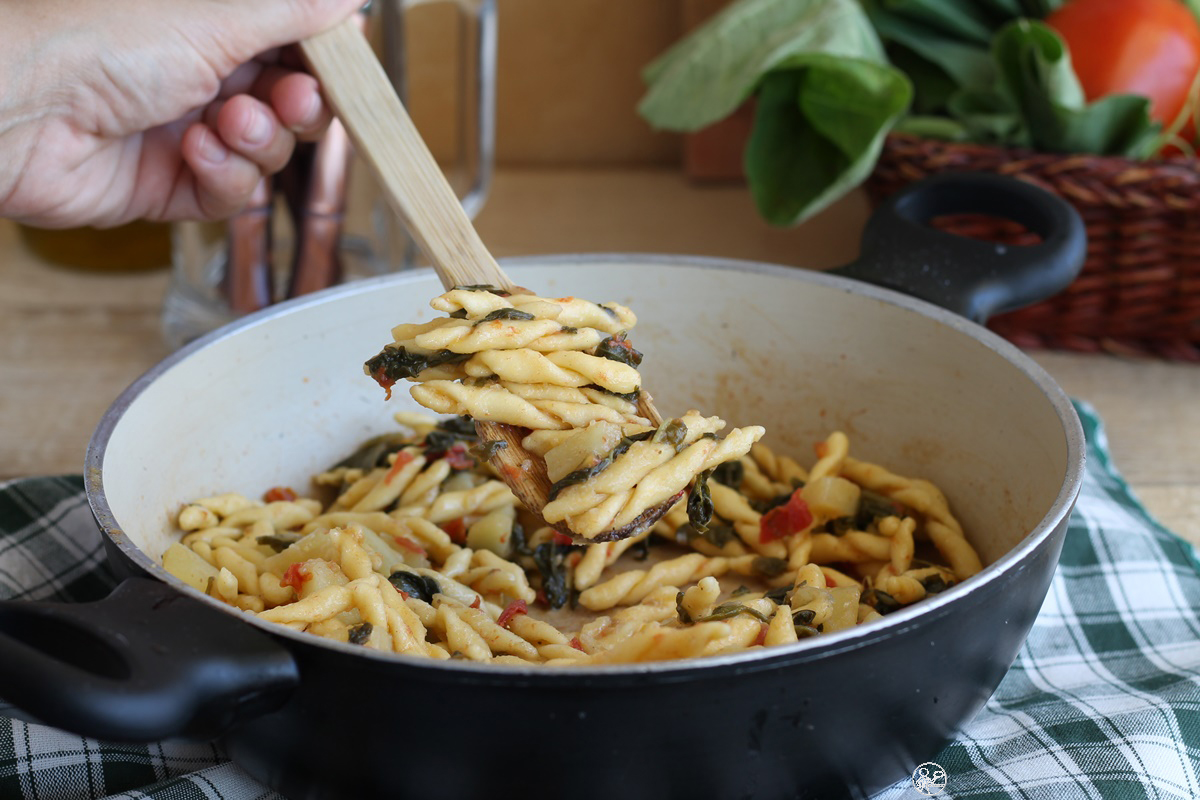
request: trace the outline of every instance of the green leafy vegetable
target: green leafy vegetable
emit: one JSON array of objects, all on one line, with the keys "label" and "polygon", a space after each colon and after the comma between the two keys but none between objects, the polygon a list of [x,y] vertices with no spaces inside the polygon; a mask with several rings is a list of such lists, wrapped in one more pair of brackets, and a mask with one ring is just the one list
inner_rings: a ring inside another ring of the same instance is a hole
[{"label": "green leafy vegetable", "polygon": [[351,454],[334,465],[334,469],[345,467],[349,468],[366,469],[388,465],[388,456],[400,450],[409,443],[409,435],[402,433],[388,433],[369,439]]},{"label": "green leafy vegetable", "polygon": [[788,570],[788,562],[784,559],[765,556],[758,556],[751,562],[751,566],[754,573],[765,578],[774,578],[779,576]]},{"label": "green leafy vegetable", "polygon": [[652,64],[643,74],[650,86],[638,110],[655,127],[681,131],[696,130],[727,116],[753,93],[757,93],[754,130],[745,155],[746,172],[759,212],[770,222],[783,225],[796,223],[819,211],[865,178],[877,160],[884,134],[907,107],[912,93],[908,79],[888,63],[882,45],[856,0],[742,0],[731,5]]},{"label": "green leafy vegetable", "polygon": [[944,591],[950,586],[942,575],[934,573],[920,580],[920,582],[928,594],[935,594]]},{"label": "green leafy vegetable", "polygon": [[805,58],[803,67],[773,72],[765,77],[756,102],[754,127],[745,152],[745,170],[759,213],[771,224],[792,225],[822,210],[864,180],[875,166],[887,132],[908,106],[912,96],[911,83],[896,69],[864,61],[816,55]]},{"label": "green leafy vegetable", "polygon": [[485,463],[494,458],[497,452],[508,447],[508,442],[501,440],[492,440],[494,441],[480,442],[468,448],[468,452],[480,463]]},{"label": "green leafy vegetable", "polygon": [[526,312],[513,308],[501,308],[493,311],[475,322],[474,325],[478,325],[487,322],[498,320],[523,321],[528,321],[536,318],[532,313]]},{"label": "green leafy vegetable", "polygon": [[570,545],[560,545],[550,542],[538,545],[533,552],[533,559],[542,579],[541,589],[550,607],[556,609],[563,607],[572,598],[568,582],[567,570],[564,563],[565,557],[574,547]]},{"label": "green leafy vegetable", "polygon": [[699,531],[689,523],[684,523],[678,528],[679,532],[683,533],[686,539],[701,538],[708,542],[718,549],[723,549],[729,542],[739,540],[736,532],[729,524],[709,524],[705,531]]},{"label": "green leafy vegetable", "polygon": [[693,620],[690,614],[684,606],[683,601],[685,594],[684,590],[679,590],[676,596],[676,606],[678,621],[683,625],[689,625],[693,624]]},{"label": "green leafy vegetable", "polygon": [[882,45],[856,0],[743,0],[731,4],[648,66],[642,75],[650,87],[639,105],[639,112],[655,126],[678,131],[698,130],[731,114],[755,89],[764,75],[795,58],[820,53],[886,63]]},{"label": "green leafy vegetable", "polygon": [[758,610],[740,603],[732,602],[725,602],[715,607],[710,614],[697,618],[696,622],[723,621],[742,614],[747,614],[764,623],[769,623],[771,619]]},{"label": "green leafy vegetable", "polygon": [[901,608],[901,604],[890,594],[878,589],[868,589],[862,593],[860,602],[869,606],[882,615],[888,614]]},{"label": "green leafy vegetable", "polygon": [[257,544],[268,546],[276,553],[281,552],[296,542],[300,540],[301,536],[297,533],[277,533],[257,536],[255,540]]},{"label": "green leafy vegetable", "polygon": [[1010,97],[1026,121],[1028,142],[1035,149],[1052,152],[1081,152],[1145,157],[1151,154],[1160,127],[1150,119],[1148,98],[1131,95],[1110,95],[1088,105],[1070,64],[1069,55],[1060,37],[1044,23],[1023,19],[1009,24],[996,34],[993,46],[1002,91]]},{"label": "green leafy vegetable", "polygon": [[[1149,100],[1135,95],[1110,95],[1087,104],[1059,35],[1039,20],[1062,5],[1062,0],[737,0],[667,51],[643,71],[647,89],[638,111],[655,128],[694,132],[724,118],[753,96],[754,126],[743,155],[746,178],[761,217],[776,225],[790,225],[806,220],[864,181],[875,167],[886,135],[893,130],[934,138],[1033,148],[1045,152],[1075,152],[1143,158],[1152,156],[1161,143],[1160,126],[1149,117]],[[1200,0],[1184,0],[1199,16]]]},{"label": "green leafy vegetable", "polygon": [[712,478],[719,483],[734,489],[739,489],[744,478],[745,469],[740,459],[735,459],[721,463],[712,470]]},{"label": "green leafy vegetable", "polygon": [[382,385],[386,382],[389,386],[402,378],[415,378],[425,370],[439,365],[460,363],[472,357],[470,353],[454,353],[448,349],[426,354],[410,353],[405,347],[384,347],[381,352],[367,361],[366,366],[368,374]]},{"label": "green leafy vegetable", "polygon": [[624,333],[608,336],[598,344],[594,352],[596,356],[619,362],[635,368],[639,366],[644,355],[629,344]]},{"label": "green leafy vegetable", "polygon": [[432,577],[404,570],[397,570],[389,575],[388,580],[395,588],[409,596],[414,597],[428,603],[432,601],[434,595],[440,593],[441,589],[437,581]]},{"label": "green leafy vegetable", "polygon": [[493,294],[500,297],[508,297],[511,293],[508,291],[489,284],[473,284],[471,285],[456,285],[453,289],[458,290],[485,292]]},{"label": "green leafy vegetable", "polygon": [[359,645],[365,645],[369,640],[370,636],[373,631],[373,625],[369,622],[363,622],[348,630],[348,639],[349,643]]},{"label": "green leafy vegetable", "polygon": [[702,533],[706,531],[713,515],[714,505],[708,485],[708,480],[711,470],[705,470],[696,475],[689,492],[686,507],[689,522],[694,529]]}]

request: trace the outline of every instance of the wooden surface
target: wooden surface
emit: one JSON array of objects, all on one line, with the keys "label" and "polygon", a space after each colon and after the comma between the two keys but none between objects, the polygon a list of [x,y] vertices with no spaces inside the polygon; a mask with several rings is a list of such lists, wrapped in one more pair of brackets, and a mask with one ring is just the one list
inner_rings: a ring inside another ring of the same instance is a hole
[{"label": "wooden surface", "polygon": [[[669,165],[679,162],[681,136],[653,130],[633,112],[645,89],[641,70],[682,36],[686,26],[685,4],[696,0],[499,0],[496,85],[496,162],[505,166],[551,165]],[[460,138],[459,102],[464,76],[459,54],[464,42],[455,3],[417,3],[406,12],[404,24],[409,110],[441,162],[456,162]]]},{"label": "wooden surface", "polygon": [[[127,384],[168,353],[159,336],[159,308],[168,277],[164,271],[135,274],[87,274],[48,266],[25,250],[12,224],[0,225],[0,477],[80,472],[88,437],[106,408]],[[757,218],[742,188],[693,187],[671,170],[504,170],[498,176],[490,199],[478,221],[483,239],[497,256],[574,251],[687,252],[820,267],[837,265],[853,258],[867,204],[855,193],[808,224],[793,230],[770,229]],[[1093,404],[1107,424],[1114,461],[1141,499],[1164,525],[1198,544],[1200,538],[1200,367],[1099,355],[1033,352],[1032,356],[1073,396]]]}]

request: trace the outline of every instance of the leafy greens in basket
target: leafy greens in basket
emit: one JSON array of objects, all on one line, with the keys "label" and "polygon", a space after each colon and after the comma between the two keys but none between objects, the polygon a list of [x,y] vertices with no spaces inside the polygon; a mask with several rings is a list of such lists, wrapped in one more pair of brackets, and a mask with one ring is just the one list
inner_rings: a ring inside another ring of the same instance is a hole
[{"label": "leafy greens in basket", "polygon": [[1068,50],[1059,35],[1042,21],[1062,0],[736,0],[649,65],[643,74],[648,86],[638,112],[657,129],[694,132],[724,118],[744,102],[754,101],[754,126],[743,156],[746,178],[761,216],[775,225],[797,224],[823,209],[868,178],[878,158],[886,135],[892,131],[1057,152],[1073,152],[1146,158],[1163,146],[1162,126],[1150,117],[1150,100],[1133,94],[1112,94],[1088,103],[1073,70]]}]

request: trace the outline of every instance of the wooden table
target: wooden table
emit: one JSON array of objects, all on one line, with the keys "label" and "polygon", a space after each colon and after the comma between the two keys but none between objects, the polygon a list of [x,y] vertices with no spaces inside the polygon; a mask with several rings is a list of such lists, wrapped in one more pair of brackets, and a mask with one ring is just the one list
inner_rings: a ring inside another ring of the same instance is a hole
[{"label": "wooden table", "polygon": [[[168,277],[165,271],[128,274],[89,274],[48,266],[25,249],[13,224],[0,222],[0,478],[80,472],[89,435],[106,408],[126,385],[169,352],[159,335],[159,310]],[[819,268],[845,263],[857,253],[857,235],[867,212],[864,198],[856,193],[804,226],[788,230],[771,229],[758,219],[741,187],[692,187],[672,171],[509,170],[498,173],[489,202],[477,222],[484,239],[498,256],[560,252],[625,251],[693,253],[770,261]],[[1033,351],[1032,356],[1073,396],[1093,404],[1106,422],[1115,463],[1151,512],[1167,527],[1200,545],[1200,366],[1105,356]]]}]

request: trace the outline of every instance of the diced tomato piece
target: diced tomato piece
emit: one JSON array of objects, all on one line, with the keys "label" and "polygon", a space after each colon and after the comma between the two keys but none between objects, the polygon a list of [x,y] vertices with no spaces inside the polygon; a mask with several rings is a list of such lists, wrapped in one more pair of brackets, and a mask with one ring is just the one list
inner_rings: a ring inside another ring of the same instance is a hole
[{"label": "diced tomato piece", "polygon": [[832,576],[827,573],[823,572],[827,588],[836,588],[838,585],[836,580]]},{"label": "diced tomato piece", "polygon": [[452,541],[458,544],[463,544],[466,540],[466,526],[463,518],[458,518],[441,524],[441,528],[449,535]]},{"label": "diced tomato piece", "polygon": [[584,651],[583,645],[578,636],[575,636],[570,640],[569,645],[577,650]]},{"label": "diced tomato piece", "polygon": [[469,453],[465,444],[461,442],[457,442],[445,452],[444,457],[449,465],[454,469],[461,470],[471,469],[475,465],[475,461]]},{"label": "diced tomato piece", "polygon": [[470,604],[470,608],[476,609],[480,608],[482,600],[481,595],[476,595],[474,601]]},{"label": "diced tomato piece", "polygon": [[394,535],[392,538],[398,547],[413,553],[423,555],[426,553],[425,549],[411,539],[401,535]]},{"label": "diced tomato piece", "polygon": [[397,453],[390,468],[383,478],[383,482],[390,485],[391,482],[407,464],[413,461],[415,457],[410,451],[402,450]]},{"label": "diced tomato piece", "polygon": [[264,502],[293,501],[297,500],[297,494],[293,489],[286,487],[273,487],[264,494]]},{"label": "diced tomato piece", "polygon": [[760,520],[760,542],[764,543],[779,540],[804,530],[812,524],[813,516],[797,488],[786,503],[767,512]]},{"label": "diced tomato piece", "polygon": [[305,567],[304,562],[297,562],[290,565],[285,572],[283,577],[280,581],[281,585],[291,587],[298,593],[304,583],[312,578],[312,576]]},{"label": "diced tomato piece", "polygon": [[766,636],[768,631],[768,625],[760,623],[760,631],[753,644],[761,646],[764,645]]},{"label": "diced tomato piece", "polygon": [[573,543],[573,539],[569,536],[556,530],[551,533],[551,541],[556,544],[569,545]]},{"label": "diced tomato piece", "polygon": [[503,610],[497,619],[497,623],[502,627],[507,628],[514,617],[519,614],[527,614],[528,612],[526,601],[522,599],[516,599],[509,603],[507,607]]},{"label": "diced tomato piece", "polygon": [[387,376],[385,367],[381,366],[369,375],[385,390],[385,400],[390,400],[392,395],[392,387],[396,384],[396,379]]}]

